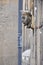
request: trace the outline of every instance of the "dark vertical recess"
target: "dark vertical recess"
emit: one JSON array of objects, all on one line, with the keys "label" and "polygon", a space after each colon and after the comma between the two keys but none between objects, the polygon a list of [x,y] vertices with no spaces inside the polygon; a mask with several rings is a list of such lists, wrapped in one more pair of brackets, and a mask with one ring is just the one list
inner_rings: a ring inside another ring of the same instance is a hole
[{"label": "dark vertical recess", "polygon": [[20,10],[22,10],[22,0],[18,0],[18,65],[22,65],[22,23],[21,18],[21,14]]}]

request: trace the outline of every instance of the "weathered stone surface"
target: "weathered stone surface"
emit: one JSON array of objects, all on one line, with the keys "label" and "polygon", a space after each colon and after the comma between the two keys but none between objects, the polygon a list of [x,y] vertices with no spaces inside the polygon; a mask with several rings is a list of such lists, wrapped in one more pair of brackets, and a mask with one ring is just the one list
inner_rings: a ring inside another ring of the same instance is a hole
[{"label": "weathered stone surface", "polygon": [[18,54],[17,47],[18,43],[17,42],[17,35],[18,29],[17,31],[18,27],[18,14],[17,9],[18,11],[18,5],[17,7],[18,3],[17,5],[17,0],[16,1],[14,0],[14,2],[11,1],[13,0],[9,1],[9,3],[8,3],[4,5],[5,4],[1,5],[0,3],[0,65],[17,65],[18,64],[17,61],[18,57],[17,54],[18,56],[17,52]]}]

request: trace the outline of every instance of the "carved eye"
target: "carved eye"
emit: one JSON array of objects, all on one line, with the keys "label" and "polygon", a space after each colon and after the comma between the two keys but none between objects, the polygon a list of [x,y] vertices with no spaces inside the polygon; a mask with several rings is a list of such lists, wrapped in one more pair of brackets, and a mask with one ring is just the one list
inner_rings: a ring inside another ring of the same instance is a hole
[{"label": "carved eye", "polygon": [[23,19],[25,19],[24,15],[22,18]]}]

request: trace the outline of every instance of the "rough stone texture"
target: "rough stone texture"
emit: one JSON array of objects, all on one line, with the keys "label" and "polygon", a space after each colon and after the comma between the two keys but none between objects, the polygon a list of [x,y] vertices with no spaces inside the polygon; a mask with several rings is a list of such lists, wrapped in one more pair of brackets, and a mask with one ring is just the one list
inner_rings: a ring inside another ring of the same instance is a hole
[{"label": "rough stone texture", "polygon": [[[18,60],[17,62],[18,56],[17,57],[18,53],[17,47],[18,49],[17,45],[18,45],[17,39],[17,35],[18,29],[17,31],[18,27],[18,15],[17,11],[18,9],[18,5],[17,7],[18,3],[17,0],[16,1],[14,0],[10,0],[9,3],[5,4],[1,3],[0,6],[0,65],[17,65],[18,64]],[[13,1],[13,2],[12,3],[12,1]]]}]

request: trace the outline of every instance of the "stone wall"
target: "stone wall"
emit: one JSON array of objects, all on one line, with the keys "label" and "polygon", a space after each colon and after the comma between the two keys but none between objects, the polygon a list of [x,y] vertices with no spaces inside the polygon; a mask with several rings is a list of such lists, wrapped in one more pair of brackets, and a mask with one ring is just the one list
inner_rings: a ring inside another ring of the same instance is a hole
[{"label": "stone wall", "polygon": [[[9,0],[10,1],[8,3],[2,4],[4,3],[0,0],[0,4],[1,2],[0,7],[0,65],[17,65],[18,63],[17,58],[18,60],[18,51],[17,47],[18,43],[17,40],[18,26],[18,14],[17,9],[18,11],[18,5],[17,7],[18,3],[17,0],[16,1],[14,0]],[[6,0],[7,2],[8,0]],[[3,0],[3,1],[4,1],[4,0]]]}]

